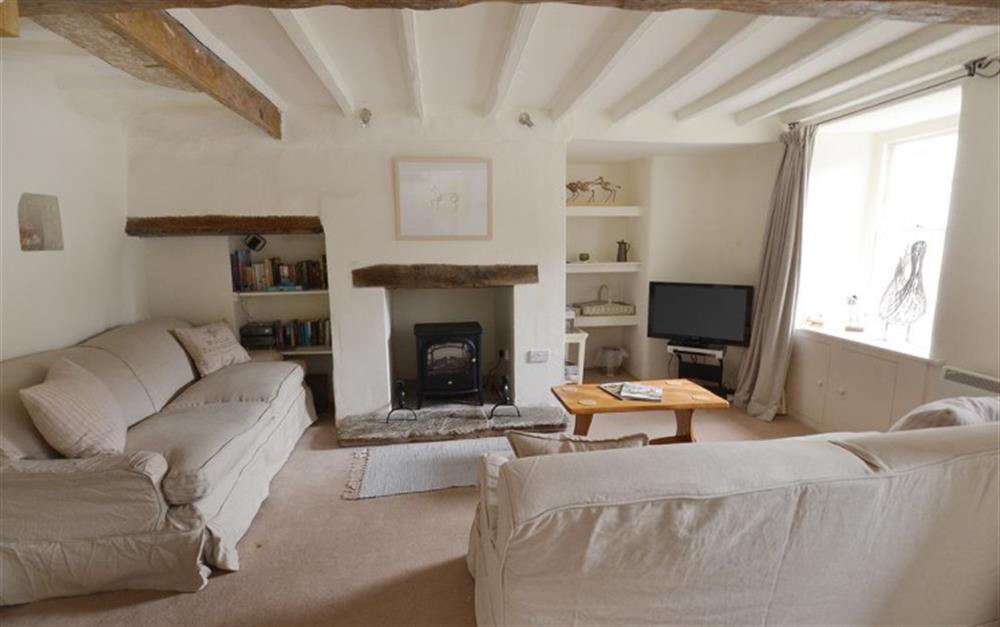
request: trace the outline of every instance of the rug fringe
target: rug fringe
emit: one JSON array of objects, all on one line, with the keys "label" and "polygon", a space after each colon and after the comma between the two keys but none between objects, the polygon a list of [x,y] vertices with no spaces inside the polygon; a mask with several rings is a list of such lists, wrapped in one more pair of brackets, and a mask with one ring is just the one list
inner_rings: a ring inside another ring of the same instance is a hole
[{"label": "rug fringe", "polygon": [[369,450],[367,448],[354,451],[351,467],[347,484],[341,498],[348,500],[359,500],[364,476],[369,458]]}]

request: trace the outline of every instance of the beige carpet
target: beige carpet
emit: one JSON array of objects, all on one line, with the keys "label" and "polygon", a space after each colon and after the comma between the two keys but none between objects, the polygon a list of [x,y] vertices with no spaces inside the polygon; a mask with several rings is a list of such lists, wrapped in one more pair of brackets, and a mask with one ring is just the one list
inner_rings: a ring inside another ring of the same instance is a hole
[{"label": "beige carpet", "polygon": [[[337,448],[333,424],[323,420],[305,434],[288,464],[272,482],[272,493],[239,547],[242,571],[214,576],[202,592],[191,594],[156,592],[117,592],[41,602],[0,610],[1,625],[474,625],[473,582],[463,563],[475,501],[474,487],[355,501],[341,500],[353,450]],[[760,439],[807,434],[810,429],[786,418],[767,425],[733,410],[695,414],[696,434],[701,441]],[[595,416],[591,434],[600,436],[644,431],[654,438],[673,433],[672,414],[647,413]]]}]

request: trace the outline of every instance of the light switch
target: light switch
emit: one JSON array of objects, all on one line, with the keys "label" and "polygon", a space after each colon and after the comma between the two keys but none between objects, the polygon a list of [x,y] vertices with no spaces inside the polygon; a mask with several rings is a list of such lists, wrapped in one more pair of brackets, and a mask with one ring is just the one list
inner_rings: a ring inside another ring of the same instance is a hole
[{"label": "light switch", "polygon": [[528,355],[527,361],[530,363],[544,363],[548,361],[550,352],[546,349],[537,349],[535,350],[529,350]]}]

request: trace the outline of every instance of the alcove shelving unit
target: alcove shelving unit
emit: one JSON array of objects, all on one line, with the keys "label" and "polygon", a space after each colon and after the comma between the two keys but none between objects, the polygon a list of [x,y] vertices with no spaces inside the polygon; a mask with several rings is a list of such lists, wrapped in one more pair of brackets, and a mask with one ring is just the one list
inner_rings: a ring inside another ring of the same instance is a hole
[{"label": "alcove shelving unit", "polygon": [[[304,321],[330,319],[329,289],[310,289],[279,291],[233,291],[234,318],[237,330],[249,322],[283,321]],[[250,253],[251,263],[260,263],[271,258],[280,258],[283,264],[296,264],[302,261],[320,261],[326,252],[325,237],[321,234],[265,235],[267,243],[263,250]],[[307,377],[322,377],[327,381],[328,399],[332,399],[332,349],[328,342],[321,345],[307,345],[285,348],[277,347],[273,350],[284,358],[300,360],[306,368]],[[243,236],[229,236],[229,253],[246,249]],[[324,411],[317,398],[317,410]],[[316,396],[317,387],[311,384]]]},{"label": "alcove shelving unit", "polygon": [[[615,199],[608,204],[599,201],[610,200],[603,191],[598,191],[593,202],[589,202],[589,197],[568,201],[565,209],[566,223],[566,306],[597,300],[601,285],[608,285],[608,295],[612,301],[637,304],[643,296],[639,279],[642,266],[642,251],[637,244],[631,249],[626,262],[616,262],[617,241],[622,240],[634,245],[641,240],[640,224],[645,209],[635,202],[630,165],[626,163],[568,163],[567,180],[595,180],[599,175],[622,186]],[[601,349],[606,346],[628,346],[630,334],[638,332],[639,316],[634,315],[576,316],[574,322],[576,328],[587,334],[584,377],[593,380]],[[591,257],[584,262],[579,259],[581,252]]]}]

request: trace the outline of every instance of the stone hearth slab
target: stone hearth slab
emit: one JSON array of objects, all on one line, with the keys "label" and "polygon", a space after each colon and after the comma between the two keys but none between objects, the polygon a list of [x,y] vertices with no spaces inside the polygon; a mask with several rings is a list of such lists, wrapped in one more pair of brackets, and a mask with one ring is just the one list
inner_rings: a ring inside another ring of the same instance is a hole
[{"label": "stone hearth slab", "polygon": [[[565,430],[569,423],[569,416],[559,407],[544,405],[534,405],[520,406],[522,417],[517,417],[510,407],[501,407],[492,420],[487,418],[491,405],[475,406],[456,404],[441,404],[417,410],[418,420],[385,420],[387,409],[365,414],[337,418],[337,435],[340,446],[358,446],[501,436],[508,430],[521,430],[539,432],[560,432]],[[404,412],[397,412],[395,416],[404,417]]]}]

